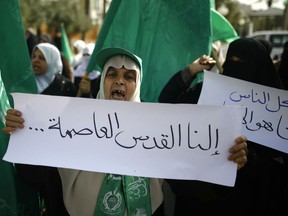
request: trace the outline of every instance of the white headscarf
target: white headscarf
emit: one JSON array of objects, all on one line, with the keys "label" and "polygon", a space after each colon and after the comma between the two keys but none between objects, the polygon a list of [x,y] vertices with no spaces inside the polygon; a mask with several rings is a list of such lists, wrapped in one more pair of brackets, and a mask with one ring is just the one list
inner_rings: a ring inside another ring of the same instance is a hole
[{"label": "white headscarf", "polygon": [[73,47],[74,47],[79,51],[77,52],[82,52],[86,44],[83,40],[79,39],[80,40],[76,40],[73,45]]},{"label": "white headscarf", "polygon": [[34,53],[35,49],[38,48],[42,53],[43,54],[48,66],[47,70],[44,75],[37,75],[35,76],[38,89],[38,93],[42,93],[53,81],[56,75],[57,74],[61,74],[62,72],[63,65],[62,64],[61,55],[57,47],[49,43],[41,43],[37,45],[34,48],[32,53]]},{"label": "white headscarf", "polygon": [[77,68],[80,63],[80,62],[82,58],[83,50],[85,48],[86,44],[83,40],[76,40],[72,46],[76,48],[78,52],[74,55],[72,59],[71,66],[73,69]]},{"label": "white headscarf", "polygon": [[[84,47],[83,52],[83,57],[82,55],[80,62],[79,60],[79,65],[74,72],[74,77],[82,77],[85,75],[87,67],[89,63],[90,58],[93,52],[95,45],[95,43],[89,43]],[[93,80],[97,78],[100,74],[100,72],[96,70],[94,70],[90,72],[89,75],[90,80]]]},{"label": "white headscarf", "polygon": [[103,70],[100,82],[100,87],[99,91],[97,95],[97,99],[105,99],[104,90],[104,81],[109,67],[111,66],[118,69],[122,68],[123,65],[126,69],[137,71],[136,72],[136,88],[132,97],[130,101],[137,102],[141,102],[140,97],[140,93],[141,83],[142,77],[140,68],[136,62],[131,58],[125,55],[117,55],[112,57],[104,64]]}]

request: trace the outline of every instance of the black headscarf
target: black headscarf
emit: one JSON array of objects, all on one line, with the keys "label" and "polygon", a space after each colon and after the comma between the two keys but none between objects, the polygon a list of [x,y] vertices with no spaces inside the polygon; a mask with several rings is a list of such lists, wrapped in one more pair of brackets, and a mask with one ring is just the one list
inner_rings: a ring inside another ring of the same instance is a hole
[{"label": "black headscarf", "polygon": [[[276,71],[271,58],[264,46],[261,42],[251,38],[240,38],[230,43],[227,53],[226,59],[223,65],[223,75],[263,85],[276,88],[283,89],[282,83]],[[238,58],[238,62],[234,60]]]}]

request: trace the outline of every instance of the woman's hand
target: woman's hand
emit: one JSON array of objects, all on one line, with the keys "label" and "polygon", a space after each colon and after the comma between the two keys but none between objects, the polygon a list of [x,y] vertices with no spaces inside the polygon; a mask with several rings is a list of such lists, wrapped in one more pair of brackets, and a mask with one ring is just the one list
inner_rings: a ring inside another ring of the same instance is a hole
[{"label": "woman's hand", "polygon": [[228,159],[228,160],[233,161],[236,163],[237,163],[237,170],[241,169],[247,162],[247,153],[248,155],[247,142],[246,144],[247,139],[244,135],[237,137],[235,140],[235,145],[232,147],[231,147],[229,151],[231,154]]},{"label": "woman's hand", "polygon": [[22,117],[22,113],[19,111],[15,109],[8,109],[7,112],[5,119],[6,119],[6,127],[5,127],[1,130],[6,134],[11,134],[18,128],[24,128],[24,119]]},{"label": "woman's hand", "polygon": [[79,89],[81,90],[82,94],[86,94],[90,92],[91,90],[91,86],[90,79],[88,73],[85,73],[85,74],[82,78],[79,84]]},{"label": "woman's hand", "polygon": [[204,70],[211,70],[212,68],[216,63],[216,62],[212,57],[205,55],[204,55],[199,58],[195,60],[195,61],[188,65],[189,71],[192,77],[197,76],[195,75]]}]

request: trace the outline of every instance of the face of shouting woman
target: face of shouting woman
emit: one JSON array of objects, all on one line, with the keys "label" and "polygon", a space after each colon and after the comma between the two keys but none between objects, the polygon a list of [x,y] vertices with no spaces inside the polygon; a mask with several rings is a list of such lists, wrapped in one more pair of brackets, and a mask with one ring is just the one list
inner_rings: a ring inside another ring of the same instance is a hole
[{"label": "face of shouting woman", "polygon": [[107,71],[106,76],[104,82],[104,91],[105,99],[114,100],[119,100],[130,101],[132,98],[134,94],[136,87],[136,71],[132,69],[126,69],[123,65],[121,68],[117,68],[110,66]]},{"label": "face of shouting woman", "polygon": [[[100,50],[96,56],[95,55],[96,63],[102,71],[99,91],[96,98],[99,99],[117,100],[126,101],[137,102],[141,102],[140,94],[142,77],[142,60],[137,56],[133,54],[128,51],[121,48],[106,48],[101,51]],[[118,51],[121,54],[117,54]],[[109,57],[110,54],[113,57]]]}]

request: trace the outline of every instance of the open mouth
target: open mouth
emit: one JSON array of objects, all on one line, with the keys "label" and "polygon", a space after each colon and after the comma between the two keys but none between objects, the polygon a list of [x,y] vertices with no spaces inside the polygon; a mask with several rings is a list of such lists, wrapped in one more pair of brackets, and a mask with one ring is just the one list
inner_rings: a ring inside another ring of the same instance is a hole
[{"label": "open mouth", "polygon": [[37,65],[32,65],[32,67],[33,71],[38,72],[40,69],[41,68]]},{"label": "open mouth", "polygon": [[113,99],[118,100],[125,100],[125,92],[121,90],[112,90],[112,93],[111,94]]}]

